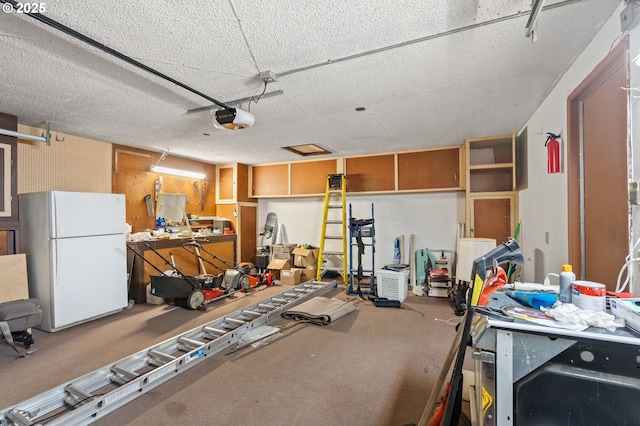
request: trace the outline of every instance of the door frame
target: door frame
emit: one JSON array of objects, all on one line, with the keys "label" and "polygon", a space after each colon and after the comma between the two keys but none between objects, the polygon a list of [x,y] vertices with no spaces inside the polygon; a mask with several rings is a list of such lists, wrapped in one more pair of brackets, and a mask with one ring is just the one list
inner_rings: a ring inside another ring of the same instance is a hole
[{"label": "door frame", "polygon": [[[568,216],[568,259],[579,279],[583,278],[584,264],[583,266],[584,248],[582,241],[584,233],[582,228],[584,221],[582,205],[582,143],[581,118],[582,102],[620,67],[627,67],[627,85],[628,87],[629,71],[628,58],[629,40],[627,35],[621,40],[567,98],[567,153],[566,158],[567,180]],[[629,151],[629,131],[627,131],[627,151]],[[629,176],[630,169],[626,172]]]}]

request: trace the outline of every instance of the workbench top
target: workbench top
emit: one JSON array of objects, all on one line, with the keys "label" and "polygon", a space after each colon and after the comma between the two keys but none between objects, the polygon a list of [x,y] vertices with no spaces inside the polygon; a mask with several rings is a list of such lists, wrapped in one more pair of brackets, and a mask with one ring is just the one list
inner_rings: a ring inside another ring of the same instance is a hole
[{"label": "workbench top", "polygon": [[[594,327],[590,327],[583,331],[572,330],[558,327],[551,327],[516,318],[511,322],[487,316],[487,323],[488,327],[541,334],[552,337],[562,337],[567,338],[596,340],[613,342],[636,345],[640,346],[640,337],[624,328],[618,328],[614,331],[610,331],[603,328]],[[537,309],[526,307],[500,291],[496,291],[491,296],[488,306],[494,308],[498,309],[505,306],[519,306],[539,312]]]},{"label": "workbench top", "polygon": [[237,234],[221,234],[217,235],[211,235],[200,237],[195,237],[195,239],[191,237],[165,238],[161,239],[157,238],[143,241],[135,241],[127,242],[127,245],[134,247],[137,249],[143,250],[147,249],[146,245],[148,244],[155,249],[178,247],[188,242],[193,241],[203,244],[230,241],[235,241],[237,237]]}]

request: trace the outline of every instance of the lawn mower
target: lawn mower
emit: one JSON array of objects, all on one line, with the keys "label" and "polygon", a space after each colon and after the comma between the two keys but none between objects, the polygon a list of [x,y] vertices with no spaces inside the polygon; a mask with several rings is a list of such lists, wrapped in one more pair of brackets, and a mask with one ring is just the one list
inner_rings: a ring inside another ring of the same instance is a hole
[{"label": "lawn mower", "polygon": [[203,274],[193,277],[184,274],[175,266],[175,262],[170,261],[148,244],[143,245],[152,251],[170,267],[170,271],[162,271],[131,246],[127,245],[128,249],[155,269],[160,275],[151,275],[151,294],[169,301],[174,300],[175,304],[195,310],[202,308],[207,304],[223,298],[229,297],[242,288],[242,273],[230,274],[226,277],[221,274],[217,275]]},{"label": "lawn mower", "polygon": [[[217,269],[223,271],[220,281],[229,283],[230,284],[237,281],[237,288],[243,291],[262,285],[270,286],[273,285],[273,274],[261,268],[257,268],[252,262],[242,262],[235,266],[215,255],[207,250],[201,245],[194,241],[186,243],[181,246],[199,259],[203,268],[204,268],[203,262],[207,263]],[[211,259],[222,263],[226,268],[218,266],[210,260],[202,256],[201,252],[207,254]]]}]

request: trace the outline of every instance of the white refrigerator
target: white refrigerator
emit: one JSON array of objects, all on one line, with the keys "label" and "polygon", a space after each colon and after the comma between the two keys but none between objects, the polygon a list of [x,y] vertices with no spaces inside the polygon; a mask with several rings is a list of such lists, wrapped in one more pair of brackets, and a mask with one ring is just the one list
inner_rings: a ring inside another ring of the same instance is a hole
[{"label": "white refrigerator", "polygon": [[120,311],[128,305],[127,272],[125,195],[121,194],[50,191],[19,195],[19,212],[22,250],[26,253],[30,297],[40,298],[43,312],[42,322],[37,328],[49,332],[53,332]]}]

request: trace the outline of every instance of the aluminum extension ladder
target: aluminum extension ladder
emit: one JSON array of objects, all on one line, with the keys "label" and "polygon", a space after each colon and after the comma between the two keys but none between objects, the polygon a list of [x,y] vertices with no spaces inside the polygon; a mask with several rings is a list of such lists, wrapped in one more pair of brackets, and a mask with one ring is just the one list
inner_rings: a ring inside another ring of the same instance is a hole
[{"label": "aluminum extension ladder", "polygon": [[261,326],[280,318],[282,313],[307,300],[326,293],[337,286],[336,281],[328,282],[308,281],[272,297],[186,332],[99,369],[0,411],[0,425],[86,425],[112,412],[201,362],[207,357],[220,352],[237,343],[245,332],[254,327]]},{"label": "aluminum extension ladder", "polygon": [[[320,281],[325,272],[329,270],[338,272],[342,277],[344,282],[348,280],[346,255],[347,249],[346,216],[346,178],[344,174],[330,174],[327,178],[320,245],[317,274],[317,280]],[[328,266],[325,264],[328,256],[334,256],[342,262],[342,266]],[[327,236],[327,227],[331,225],[331,234]],[[336,243],[341,239],[341,247]],[[330,216],[330,211],[336,212]]]}]

